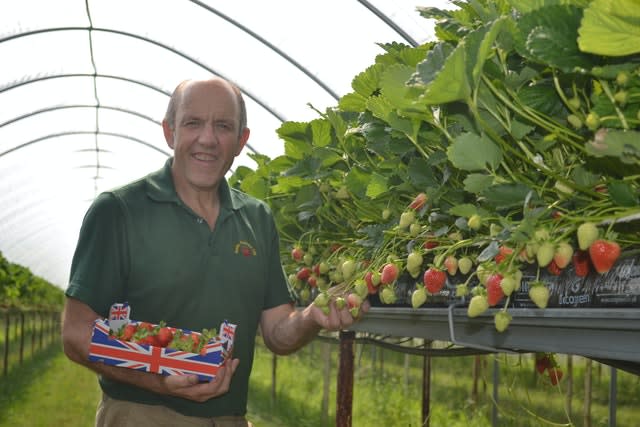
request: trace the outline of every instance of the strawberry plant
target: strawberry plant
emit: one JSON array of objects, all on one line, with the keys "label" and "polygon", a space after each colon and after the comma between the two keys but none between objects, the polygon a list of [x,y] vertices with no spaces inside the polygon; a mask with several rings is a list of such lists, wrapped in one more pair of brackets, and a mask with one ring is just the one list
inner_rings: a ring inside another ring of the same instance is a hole
[{"label": "strawberry plant", "polygon": [[[498,301],[508,308],[525,269],[530,266],[560,275],[572,262],[576,275],[604,274],[612,268],[621,252],[640,250],[640,40],[630,31],[635,2],[606,0],[528,1],[516,0],[479,0],[471,3],[456,1],[457,10],[419,9],[422,16],[435,20],[436,40],[416,47],[395,43],[380,43],[383,53],[367,68],[353,78],[351,92],[310,122],[284,122],[277,132],[284,143],[284,155],[273,159],[254,153],[255,170],[239,166],[230,180],[231,184],[270,203],[281,238],[284,267],[302,303],[326,291],[329,299],[344,298],[362,282],[370,298],[378,297],[381,303],[403,303],[421,306],[436,303],[413,290],[401,291],[399,282],[372,281],[389,262],[414,279],[437,266],[458,283],[456,299],[471,295],[469,315],[477,316]],[[304,255],[292,255],[298,248],[326,266],[323,273],[315,272],[316,287],[296,276],[305,264]],[[530,287],[538,307],[547,306],[549,288]]]}]

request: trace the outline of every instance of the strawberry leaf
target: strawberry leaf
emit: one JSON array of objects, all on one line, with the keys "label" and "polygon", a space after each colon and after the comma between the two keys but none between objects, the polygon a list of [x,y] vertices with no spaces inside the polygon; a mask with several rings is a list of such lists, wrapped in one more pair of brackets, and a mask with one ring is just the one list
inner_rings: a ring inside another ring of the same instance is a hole
[{"label": "strawberry leaf", "polygon": [[471,133],[463,133],[457,137],[447,150],[447,155],[450,161],[459,169],[470,171],[485,170],[487,166],[491,168],[496,168],[502,160],[503,154],[499,147],[485,136],[481,136]]},{"label": "strawberry leaf", "polygon": [[539,10],[532,15],[536,18],[531,21],[539,24],[529,29],[526,35],[525,44],[526,51],[531,59],[543,63],[549,64],[566,72],[570,72],[576,69],[590,69],[594,64],[591,58],[579,50],[577,43],[578,28],[582,14],[582,9],[576,7],[558,6],[550,6]]},{"label": "strawberry leaf", "polygon": [[330,123],[323,119],[317,119],[310,122],[313,138],[313,144],[318,147],[325,147],[332,143],[331,132],[332,128]]},{"label": "strawberry leaf", "polygon": [[630,207],[634,206],[638,206],[638,197],[636,193],[628,183],[621,181],[615,180],[617,181],[610,181],[607,186],[609,194],[614,203],[620,206]]},{"label": "strawberry leaf", "polygon": [[465,191],[476,194],[480,193],[489,187],[493,184],[494,178],[490,175],[474,173],[475,174],[469,174],[464,180],[464,187]]},{"label": "strawberry leaf", "polygon": [[451,51],[451,47],[447,44],[442,43],[438,45],[427,55],[427,59],[417,66],[417,73],[414,74],[409,83],[424,86],[425,90],[421,100],[429,105],[441,104],[468,98],[470,93],[470,88],[466,73],[465,50],[465,46],[462,41],[458,46]]},{"label": "strawberry leaf", "polygon": [[600,55],[619,56],[629,55],[640,52],[640,11],[637,0],[593,0],[584,11],[584,17],[579,30],[578,45],[582,51]]},{"label": "strawberry leaf", "polygon": [[481,194],[486,198],[486,205],[495,207],[498,210],[511,208],[521,206],[526,197],[527,197],[532,190],[527,185],[520,183],[513,184],[502,184],[491,186]]},{"label": "strawberry leaf", "polygon": [[367,197],[374,199],[379,196],[385,193],[389,190],[387,183],[387,178],[382,175],[377,173],[373,173],[370,178],[369,183],[366,189],[366,193]]}]

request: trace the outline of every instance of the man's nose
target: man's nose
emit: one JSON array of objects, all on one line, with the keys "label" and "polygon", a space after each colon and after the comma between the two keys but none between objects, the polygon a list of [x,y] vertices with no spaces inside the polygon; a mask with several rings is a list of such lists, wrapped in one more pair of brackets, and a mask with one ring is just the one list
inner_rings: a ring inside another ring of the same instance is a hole
[{"label": "man's nose", "polygon": [[215,124],[205,124],[202,128],[200,135],[200,142],[210,144],[218,144],[218,136],[216,130]]}]

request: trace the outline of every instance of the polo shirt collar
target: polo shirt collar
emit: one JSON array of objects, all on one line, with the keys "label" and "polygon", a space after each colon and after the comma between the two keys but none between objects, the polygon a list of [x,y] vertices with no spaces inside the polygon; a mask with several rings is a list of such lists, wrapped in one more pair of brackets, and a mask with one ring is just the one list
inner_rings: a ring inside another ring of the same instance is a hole
[{"label": "polo shirt collar", "polygon": [[[161,169],[148,175],[146,179],[147,183],[147,194],[151,199],[162,202],[174,202],[179,204],[183,204],[176,192],[171,171],[171,166],[173,161],[173,157],[169,157]],[[229,209],[238,210],[244,206],[244,199],[239,196],[238,192],[232,191],[225,179],[220,183],[219,190],[220,201],[222,209]]]}]

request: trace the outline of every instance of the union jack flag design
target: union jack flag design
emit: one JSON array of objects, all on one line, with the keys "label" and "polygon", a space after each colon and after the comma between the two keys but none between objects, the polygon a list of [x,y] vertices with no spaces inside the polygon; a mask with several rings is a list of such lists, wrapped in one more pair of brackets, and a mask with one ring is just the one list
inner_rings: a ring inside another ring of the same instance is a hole
[{"label": "union jack flag design", "polygon": [[116,303],[111,306],[110,310],[109,321],[116,320],[124,320],[124,319],[128,320],[130,315],[130,307],[128,303]]},{"label": "union jack flag design", "polygon": [[[216,339],[212,340],[204,346],[202,353],[198,354],[175,349],[152,346],[115,339],[111,336],[109,323],[104,319],[97,319],[94,324],[92,339],[90,346],[89,360],[116,366],[165,375],[181,375],[196,374],[202,382],[215,379],[218,369],[224,364],[227,354],[227,349],[231,343]],[[231,325],[234,331],[236,325]]]}]

